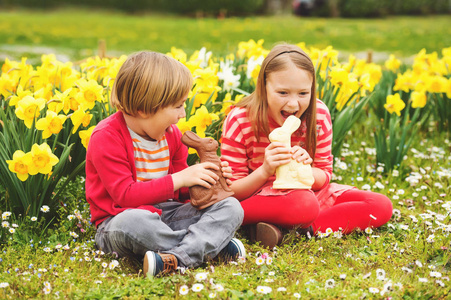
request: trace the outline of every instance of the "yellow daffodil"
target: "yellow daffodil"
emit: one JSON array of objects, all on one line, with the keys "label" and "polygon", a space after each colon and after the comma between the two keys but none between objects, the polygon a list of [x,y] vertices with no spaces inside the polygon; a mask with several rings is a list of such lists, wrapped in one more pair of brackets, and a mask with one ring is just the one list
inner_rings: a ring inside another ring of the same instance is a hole
[{"label": "yellow daffodil", "polygon": [[[108,93],[110,92],[114,83],[114,81],[120,68],[123,64],[127,58],[127,56],[123,55],[118,59],[112,59],[109,64],[107,69],[107,73],[103,79],[103,84],[107,89]],[[104,99],[106,102],[108,98],[109,100],[109,94],[107,99],[105,96]]]},{"label": "yellow daffodil", "polygon": [[14,152],[12,161],[11,159],[6,161],[11,172],[16,173],[17,177],[22,181],[28,180],[27,179],[29,175],[28,172],[30,166],[32,162],[31,155],[30,153],[25,154],[22,150],[18,150]]},{"label": "yellow daffodil", "polygon": [[351,103],[351,102],[355,97],[355,93],[359,90],[360,86],[359,82],[356,78],[356,74],[351,73],[348,75],[348,79],[345,83],[340,89],[340,91],[337,96],[335,100],[337,104],[336,105],[338,111],[341,111],[346,104]]},{"label": "yellow daffodil", "polygon": [[95,127],[96,126],[91,126],[86,130],[82,130],[79,132],[79,136],[82,142],[83,146],[87,149],[89,142],[90,138]]},{"label": "yellow daffodil", "polygon": [[72,134],[73,134],[77,131],[81,124],[82,125],[85,127],[88,127],[92,118],[92,115],[88,112],[84,112],[86,111],[82,108],[80,108],[74,112],[70,117],[72,121],[73,125],[73,127]]},{"label": "yellow daffodil", "polygon": [[335,67],[331,69],[330,73],[329,77],[330,76],[331,83],[335,86],[341,86],[346,83],[348,82],[348,76],[349,72],[343,68],[339,68]]},{"label": "yellow daffodil", "polygon": [[393,86],[393,91],[403,91],[407,93],[408,92],[414,89],[414,82],[415,80],[413,79],[414,75],[411,71],[408,71],[402,74],[398,74],[397,79],[396,77],[394,88]]},{"label": "yellow daffodil", "polygon": [[251,76],[254,86],[256,85],[258,77],[259,74],[261,69],[261,65],[256,65],[253,69],[251,73]]},{"label": "yellow daffodil", "polygon": [[179,61],[184,64],[186,63],[187,59],[187,54],[181,49],[179,49],[175,47],[171,47],[171,52],[166,53],[166,55],[175,59]]},{"label": "yellow daffodil", "polygon": [[314,48],[311,48],[310,53],[311,58],[316,68],[320,68],[322,70],[326,70],[328,66],[329,67],[333,66],[334,65],[339,61],[337,59],[338,55],[338,51],[334,50],[332,46],[327,46],[326,48],[322,50]]},{"label": "yellow daffodil", "polygon": [[412,103],[412,108],[421,108],[425,106],[427,101],[427,97],[425,93],[414,91],[413,91],[411,95]]},{"label": "yellow daffodil", "polygon": [[395,113],[399,116],[402,109],[404,109],[405,105],[404,101],[401,99],[399,94],[397,93],[393,95],[388,95],[386,99],[386,104],[384,104],[384,108],[390,113]]},{"label": "yellow daffodil", "polygon": [[451,57],[451,47],[447,47],[449,48],[444,48],[442,49],[442,53],[443,57]]},{"label": "yellow daffodil", "polygon": [[232,53],[231,53],[226,56],[226,60],[231,61],[235,61],[235,55]]},{"label": "yellow daffodil", "polygon": [[61,81],[61,91],[64,92],[69,89],[70,89],[75,86],[75,82],[80,79],[80,73],[76,72],[74,72],[71,74],[63,77]]},{"label": "yellow daffodil", "polygon": [[401,61],[394,56],[396,55],[391,54],[390,53],[389,58],[384,64],[387,69],[391,71],[396,73],[401,65]]},{"label": "yellow daffodil", "polygon": [[446,78],[441,76],[429,76],[427,79],[426,85],[427,87],[427,91],[431,93],[442,93],[446,92],[447,86],[448,86],[448,82]]},{"label": "yellow daffodil", "polygon": [[362,90],[362,93],[366,93],[364,92],[369,91],[371,92],[374,88],[374,87],[371,82],[371,77],[369,73],[364,73],[359,79],[359,84]]},{"label": "yellow daffodil", "polygon": [[15,93],[17,88],[18,82],[18,78],[15,76],[10,75],[7,73],[2,73],[0,77],[0,95],[2,95],[6,98]]},{"label": "yellow daffodil", "polygon": [[206,103],[210,98],[210,101],[214,102],[216,100],[217,96],[217,92],[221,91],[221,87],[217,86],[211,91],[198,91],[197,89],[193,90],[191,94],[190,93],[190,98],[194,97],[194,102],[193,107],[191,113],[194,113],[195,110],[202,105],[206,104]]},{"label": "yellow daffodil", "polygon": [[219,79],[217,75],[217,70],[211,67],[207,67],[207,68],[195,70],[193,74],[195,78],[194,83],[196,85],[196,89],[198,90],[207,91],[213,90],[218,84]]},{"label": "yellow daffodil", "polygon": [[361,73],[360,76],[363,76],[363,74],[367,74],[366,73],[370,75],[370,79],[369,81],[371,86],[370,91],[372,91],[373,90],[375,85],[379,82],[382,77],[382,71],[381,66],[377,65],[378,64],[370,63],[372,64],[367,64],[364,69],[364,72]]},{"label": "yellow daffodil", "polygon": [[304,51],[304,52],[309,53],[309,51],[307,47],[306,46],[305,42],[302,42],[295,44]]},{"label": "yellow daffodil", "polygon": [[356,57],[353,55],[349,55],[348,62],[343,64],[343,66],[342,67],[349,72],[351,72],[355,66],[357,61]]},{"label": "yellow daffodil", "polygon": [[54,65],[57,61],[55,54],[44,54],[40,56],[42,57],[41,58],[42,66],[47,67]]},{"label": "yellow daffodil", "polygon": [[1,69],[2,73],[7,73],[12,69],[14,69],[17,63],[18,62],[12,61],[10,60],[6,57],[3,64]]},{"label": "yellow daffodil", "polygon": [[37,98],[43,98],[47,101],[50,101],[53,97],[53,90],[54,88],[52,84],[48,83],[47,84],[41,85],[41,87],[34,93],[34,97]]},{"label": "yellow daffodil", "polygon": [[[63,63],[56,60],[51,62],[50,62],[44,66],[44,65],[37,68],[37,72],[39,79],[35,81],[38,85],[46,86],[46,84],[50,84],[55,87],[61,88],[63,91],[68,88],[68,84],[71,82],[73,83],[77,73],[73,68],[72,62]],[[71,77],[73,79],[68,81]]]},{"label": "yellow daffodil", "polygon": [[226,115],[229,113],[233,105],[239,102],[244,96],[243,94],[236,95],[234,100],[231,99],[231,94],[229,93],[227,93],[224,98],[223,101],[223,105],[220,112],[225,114]]},{"label": "yellow daffodil", "polygon": [[20,84],[17,89],[16,94],[11,97],[9,102],[9,106],[16,106],[18,102],[24,98],[25,96],[29,96],[33,94],[32,93],[30,90],[24,90],[22,86]]},{"label": "yellow daffodil", "polygon": [[251,39],[247,42],[241,42],[238,44],[237,57],[242,58],[258,57],[261,56],[266,57],[269,52],[269,51],[263,48],[264,39],[261,39],[256,42],[252,39]]},{"label": "yellow daffodil", "polygon": [[81,64],[80,66],[83,71],[87,73],[87,78],[90,79],[97,81],[102,81],[105,76],[107,76],[110,63],[110,59],[106,58],[101,58],[98,56],[94,57],[91,57]]},{"label": "yellow daffodil", "polygon": [[103,101],[103,86],[99,85],[95,80],[91,79],[89,80],[81,79],[76,82],[76,84],[79,88],[79,92],[76,97],[78,102],[83,105],[89,109],[92,109],[94,106],[96,101],[101,102]]},{"label": "yellow daffodil", "polygon": [[367,68],[367,63],[365,60],[361,59],[356,59],[355,62],[354,66],[352,70],[352,72],[358,76],[360,76],[365,73],[365,72]]},{"label": "yellow daffodil", "polygon": [[[196,128],[196,133],[201,137],[205,137],[205,131],[207,127],[207,126],[211,125],[214,120],[218,120],[219,118],[216,114],[212,113],[209,113],[206,107],[205,106],[201,106],[189,120],[193,122],[192,123]],[[192,118],[193,120],[190,119]]]},{"label": "yellow daffodil", "polygon": [[31,96],[26,96],[18,102],[15,110],[16,116],[20,119],[24,121],[25,125],[30,129],[34,121],[40,115],[40,111],[45,107],[46,100],[42,98],[35,98]]},{"label": "yellow daffodil", "polygon": [[22,57],[21,62],[11,61],[7,58],[5,58],[5,61],[2,67],[2,73],[6,74],[7,73],[12,76],[17,76],[17,78],[20,78],[25,81],[29,79],[30,75],[30,74],[33,70],[32,66],[26,63],[27,58],[26,57]]},{"label": "yellow daffodil", "polygon": [[200,68],[200,63],[202,62],[198,61],[187,61],[186,63],[185,61],[185,66],[189,69],[192,74],[194,74],[195,71],[202,68]]},{"label": "yellow daffodil", "polygon": [[82,106],[80,102],[78,101],[76,96],[79,92],[78,88],[75,87],[71,89],[71,91],[64,97],[62,97],[63,105],[63,112],[67,114],[70,110],[75,111],[76,111]]},{"label": "yellow daffodil", "polygon": [[44,131],[42,133],[42,139],[46,139],[52,135],[52,134],[56,134],[60,132],[67,117],[64,115],[58,115],[54,112],[49,110],[48,109],[46,117],[44,118],[39,119],[36,123],[36,129]]},{"label": "yellow daffodil", "polygon": [[53,154],[48,144],[44,143],[40,145],[34,144],[30,152],[32,162],[29,169],[29,174],[34,175],[38,173],[45,174],[49,174],[54,166],[60,161],[57,156]]},{"label": "yellow daffodil", "polygon": [[[54,95],[52,99],[48,102],[47,103],[47,110],[54,111],[52,112],[59,113],[62,109],[66,115],[69,112],[70,108],[70,97],[73,93],[73,89],[72,88],[67,90],[62,93],[60,91],[56,90]],[[78,104],[77,107],[78,109]]]},{"label": "yellow daffodil", "polygon": [[182,134],[186,132],[186,131],[190,131],[192,127],[190,121],[186,121],[186,118],[182,118],[177,122],[177,126],[180,130]]}]

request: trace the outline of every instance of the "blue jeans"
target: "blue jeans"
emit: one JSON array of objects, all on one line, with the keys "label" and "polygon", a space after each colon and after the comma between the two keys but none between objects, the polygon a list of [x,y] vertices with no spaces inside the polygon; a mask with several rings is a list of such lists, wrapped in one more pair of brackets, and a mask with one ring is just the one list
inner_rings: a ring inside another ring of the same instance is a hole
[{"label": "blue jeans", "polygon": [[162,210],[162,215],[145,210],[137,209],[128,209],[113,217],[108,218],[99,225],[95,238],[97,246],[106,253],[116,252],[120,257],[131,256],[142,259],[147,251],[151,250],[157,252],[173,254],[177,257],[180,267],[195,267],[207,260],[212,259],[227,245],[242,222],[244,214],[239,201],[233,197],[229,197],[202,210],[197,210],[189,203],[182,203],[171,200],[154,206]]}]

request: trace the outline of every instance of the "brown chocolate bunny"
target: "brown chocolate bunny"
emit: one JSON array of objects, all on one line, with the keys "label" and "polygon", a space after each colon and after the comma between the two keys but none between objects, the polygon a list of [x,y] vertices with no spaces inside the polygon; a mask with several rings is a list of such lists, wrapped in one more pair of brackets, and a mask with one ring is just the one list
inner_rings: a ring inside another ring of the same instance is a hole
[{"label": "brown chocolate bunny", "polygon": [[213,204],[233,195],[234,193],[227,184],[225,179],[222,174],[221,169],[221,162],[216,152],[219,145],[217,141],[211,138],[201,138],[195,133],[191,131],[186,131],[183,135],[181,140],[183,144],[196,150],[199,156],[201,163],[206,162],[211,162],[219,167],[219,171],[213,170],[219,177],[219,179],[214,186],[209,189],[198,185],[193,186],[189,188],[191,204],[198,209],[203,209]]}]

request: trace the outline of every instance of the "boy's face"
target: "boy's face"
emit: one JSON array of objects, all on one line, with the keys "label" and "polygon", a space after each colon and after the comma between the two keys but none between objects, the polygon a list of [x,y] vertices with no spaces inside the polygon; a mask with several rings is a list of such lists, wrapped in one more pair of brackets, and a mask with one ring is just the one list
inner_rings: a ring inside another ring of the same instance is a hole
[{"label": "boy's face", "polygon": [[136,119],[136,125],[135,129],[131,129],[136,132],[136,133],[146,139],[151,140],[159,140],[163,138],[166,132],[172,132],[171,125],[175,124],[182,118],[186,117],[185,109],[184,104],[188,96],[186,95],[175,104],[164,108],[159,109],[156,113],[150,114],[139,113]]},{"label": "boy's face", "polygon": [[293,64],[289,64],[287,68],[283,70],[271,73],[266,80],[266,88],[269,116],[281,127],[288,116],[293,115],[299,118],[306,110],[310,104],[311,94],[311,89],[313,81],[309,73],[306,71],[297,67]]}]

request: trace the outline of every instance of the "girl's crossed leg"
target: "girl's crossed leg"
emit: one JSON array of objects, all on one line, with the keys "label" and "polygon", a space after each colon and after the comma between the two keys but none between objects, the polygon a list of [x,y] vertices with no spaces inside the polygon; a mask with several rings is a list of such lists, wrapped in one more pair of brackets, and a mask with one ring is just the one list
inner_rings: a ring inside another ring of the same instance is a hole
[{"label": "girl's crossed leg", "polygon": [[331,228],[333,231],[337,231],[341,228],[344,234],[352,232],[356,228],[364,229],[368,227],[380,227],[389,221],[392,215],[392,204],[389,198],[384,195],[373,192],[354,189],[345,192],[337,198],[335,204],[331,207],[321,211],[318,217],[312,224],[314,232],[320,231],[324,232],[327,228]]}]

